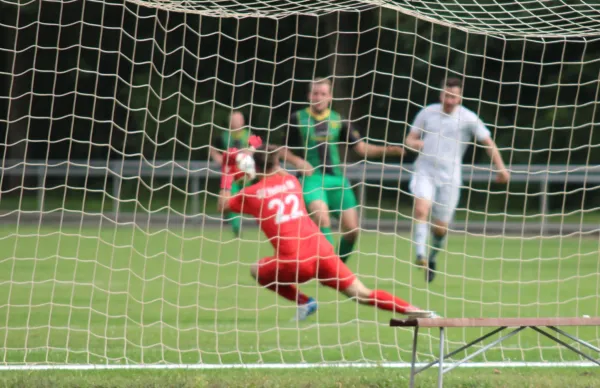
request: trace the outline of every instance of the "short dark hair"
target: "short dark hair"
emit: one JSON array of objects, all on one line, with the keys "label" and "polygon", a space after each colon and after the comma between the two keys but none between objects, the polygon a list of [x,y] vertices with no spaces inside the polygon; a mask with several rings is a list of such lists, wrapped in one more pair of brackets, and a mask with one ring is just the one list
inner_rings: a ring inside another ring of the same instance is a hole
[{"label": "short dark hair", "polygon": [[460,78],[456,77],[449,77],[444,81],[443,88],[445,88],[458,87],[462,89],[463,87],[463,82]]},{"label": "short dark hair", "polygon": [[254,158],[256,171],[259,173],[264,173],[274,168],[278,164],[280,152],[279,148],[273,145],[263,145],[254,151],[253,158]]}]

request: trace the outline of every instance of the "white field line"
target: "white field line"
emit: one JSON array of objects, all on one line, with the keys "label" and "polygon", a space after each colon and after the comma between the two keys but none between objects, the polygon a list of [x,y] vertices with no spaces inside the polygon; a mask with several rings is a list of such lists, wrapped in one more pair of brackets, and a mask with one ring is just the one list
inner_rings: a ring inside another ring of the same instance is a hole
[{"label": "white field line", "polygon": [[[207,370],[230,369],[298,369],[321,368],[410,368],[410,363],[394,362],[388,363],[346,363],[338,364],[332,363],[320,363],[270,364],[168,364],[111,365],[93,364],[37,365],[0,365],[0,371],[38,371],[55,370],[78,371],[113,370]],[[590,367],[598,365],[591,362],[575,362],[480,362],[463,364],[459,367],[466,368],[518,368],[522,367],[533,368],[581,367]],[[454,365],[451,363],[443,363],[447,367]],[[424,363],[419,363],[415,366],[424,366]]]}]

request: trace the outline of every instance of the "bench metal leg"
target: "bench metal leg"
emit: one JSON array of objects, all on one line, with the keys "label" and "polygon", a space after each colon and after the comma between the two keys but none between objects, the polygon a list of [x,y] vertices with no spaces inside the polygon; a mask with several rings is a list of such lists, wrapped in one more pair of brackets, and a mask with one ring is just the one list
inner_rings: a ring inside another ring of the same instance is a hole
[{"label": "bench metal leg", "polygon": [[531,328],[537,332],[558,343],[564,346],[583,357],[596,364],[600,366],[600,361],[597,360],[584,353],[579,350],[556,337],[542,330],[537,327],[532,326]]},{"label": "bench metal leg", "polygon": [[[500,327],[472,341],[449,353],[444,355],[444,359],[448,359],[456,354],[468,349],[474,345],[485,340],[486,339],[503,330],[507,327]],[[415,374],[417,374],[437,364],[438,364],[439,360],[435,360],[418,369]]]},{"label": "bench metal leg", "polygon": [[514,330],[489,344],[485,345],[480,349],[457,362],[444,369],[444,360],[462,351],[467,349],[476,344],[507,328],[505,327],[501,327],[494,330],[447,354],[444,354],[444,347],[445,333],[444,328],[440,328],[439,358],[416,370],[416,352],[417,336],[418,326],[415,329],[415,337],[413,341],[413,353],[411,366],[410,387],[414,388],[415,378],[416,375],[433,366],[438,364],[438,387],[443,387],[443,375],[461,364],[482,353],[499,343],[515,335],[527,327],[521,327]]},{"label": "bench metal leg", "polygon": [[418,334],[418,326],[416,326],[414,330],[413,346],[412,353],[411,363],[410,384],[410,388],[414,388],[415,378],[416,373],[417,373],[415,369],[416,357],[417,350]]},{"label": "bench metal leg", "polygon": [[600,348],[598,348],[594,346],[589,343],[571,335],[553,326],[548,326],[548,328],[553,330],[562,335],[567,337],[580,344],[585,346],[590,349],[599,353],[600,353]]},{"label": "bench metal leg", "polygon": [[438,388],[442,388],[443,386],[443,376],[444,372],[443,368],[444,352],[444,328],[440,326],[440,335],[439,354],[439,358],[438,379]]},{"label": "bench metal leg", "polygon": [[472,353],[448,367],[443,373],[447,373],[448,372],[469,360],[486,351],[494,346],[515,335],[527,327],[520,327],[499,338],[490,343],[485,345],[480,349]]},{"label": "bench metal leg", "polygon": [[[445,334],[444,327],[440,327],[439,359],[431,362],[420,368],[416,369],[416,358],[419,326],[414,329],[413,347],[412,352],[410,379],[410,388],[414,388],[416,375],[433,366],[438,363],[438,388],[442,388],[443,384],[443,375],[448,372],[507,339],[512,337],[524,329],[529,328],[564,346],[579,355],[600,366],[600,361],[593,358],[555,336],[535,326],[521,326],[504,335],[463,358],[444,369],[444,360],[474,345],[507,328],[508,327],[500,327],[449,353],[444,356],[444,346]],[[592,350],[600,353],[600,348],[592,345],[553,326],[546,326],[550,329]]]}]

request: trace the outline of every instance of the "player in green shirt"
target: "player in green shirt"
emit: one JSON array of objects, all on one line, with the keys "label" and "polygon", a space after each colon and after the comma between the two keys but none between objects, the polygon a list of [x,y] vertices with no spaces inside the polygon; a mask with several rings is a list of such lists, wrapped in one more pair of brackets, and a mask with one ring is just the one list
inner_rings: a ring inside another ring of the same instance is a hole
[{"label": "player in green shirt", "polygon": [[[248,141],[251,135],[250,129],[245,126],[245,120],[243,115],[240,111],[235,111],[231,114],[230,121],[229,130],[225,131],[215,138],[214,144],[210,150],[210,157],[220,165],[222,164],[222,152],[227,149],[233,147],[240,149],[248,147]],[[232,212],[228,214],[226,218],[232,226],[233,233],[239,237],[241,233],[241,215]],[[234,182],[231,191],[232,194],[238,193],[243,187],[242,179]]]},{"label": "player in green shirt", "polygon": [[284,158],[304,172],[303,187],[305,201],[314,220],[332,244],[330,212],[335,212],[340,220],[343,232],[338,251],[341,258],[345,263],[353,250],[353,246],[358,236],[359,223],[356,198],[348,180],[343,174],[343,168],[338,149],[340,143],[347,143],[361,158],[368,158],[385,156],[402,156],[405,148],[397,146],[379,146],[366,143],[351,123],[329,108],[332,100],[331,82],[327,79],[318,79],[311,83],[308,96],[311,107],[294,112],[290,118],[290,124],[286,133]]}]

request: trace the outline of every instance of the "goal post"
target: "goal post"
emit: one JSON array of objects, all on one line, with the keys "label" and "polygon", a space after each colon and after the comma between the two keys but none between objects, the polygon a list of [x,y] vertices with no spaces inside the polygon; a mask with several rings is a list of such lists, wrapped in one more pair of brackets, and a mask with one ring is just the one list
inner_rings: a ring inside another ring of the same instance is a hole
[{"label": "goal post", "polygon": [[[535,318],[600,316],[599,168],[600,22],[597,4],[581,1],[382,1],[360,0],[324,1],[263,0],[259,1],[160,0],[0,1],[0,222],[5,225],[0,235],[0,368],[259,367],[353,366],[410,366],[412,331],[387,327],[391,314],[360,306],[313,282],[300,287],[319,301],[319,312],[305,322],[290,323],[297,307],[255,284],[249,273],[250,265],[273,252],[251,218],[217,212],[219,166],[210,153],[236,144],[237,135],[229,133],[232,111],[243,114],[242,128],[250,128],[270,144],[285,145],[292,112],[309,107],[306,90],[315,78],[328,78],[334,87],[331,108],[340,113],[369,145],[403,145],[418,111],[438,101],[444,79],[457,76],[463,80],[463,105],[475,113],[490,131],[512,176],[508,185],[496,184],[494,164],[474,139],[458,140],[466,149],[460,198],[446,245],[438,257],[438,277],[429,285],[414,262],[413,194],[409,187],[417,153],[410,151],[402,157],[366,157],[341,140],[339,166],[358,198],[359,237],[347,264],[369,288],[385,290],[448,318]],[[587,365],[584,359],[566,352],[536,332],[523,332],[473,360],[476,365]],[[457,349],[483,334],[478,327],[451,330],[444,340]],[[440,344],[435,332],[421,332],[416,357],[424,362]],[[597,326],[566,330],[598,348],[600,335]],[[334,239],[337,246],[344,228],[334,223]],[[231,231],[237,221],[240,235]]]}]

